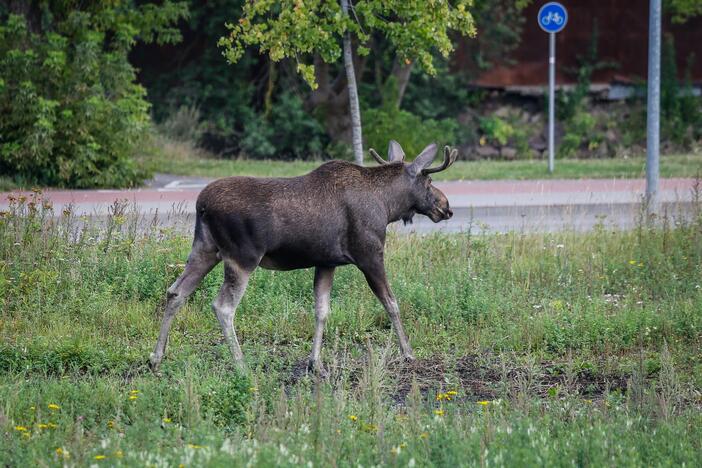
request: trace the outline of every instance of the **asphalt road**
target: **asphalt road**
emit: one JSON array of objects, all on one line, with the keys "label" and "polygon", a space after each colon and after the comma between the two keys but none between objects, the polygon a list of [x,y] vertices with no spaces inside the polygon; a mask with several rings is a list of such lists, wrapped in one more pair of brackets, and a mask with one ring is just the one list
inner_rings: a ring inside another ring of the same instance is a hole
[{"label": "asphalt road", "polygon": [[[452,232],[471,230],[475,232],[505,232],[510,231],[545,232],[569,229],[580,231],[591,230],[596,224],[623,229],[634,227],[641,215],[645,182],[641,179],[583,179],[579,180],[481,181],[456,181],[435,183],[449,198],[455,216],[451,220],[435,224],[425,217],[416,215],[413,224],[405,226],[398,222],[390,227],[402,232],[429,232],[438,230]],[[98,217],[107,216],[116,201],[126,202],[146,220],[156,219],[160,222],[186,232],[192,231],[195,201],[199,192],[211,179],[184,177],[159,174],[143,188],[131,190],[48,190],[43,195],[52,201],[56,214],[70,205],[75,213]],[[690,217],[693,211],[695,179],[662,179],[657,213],[668,216],[673,221]],[[7,210],[9,193],[0,193],[0,210]]]}]

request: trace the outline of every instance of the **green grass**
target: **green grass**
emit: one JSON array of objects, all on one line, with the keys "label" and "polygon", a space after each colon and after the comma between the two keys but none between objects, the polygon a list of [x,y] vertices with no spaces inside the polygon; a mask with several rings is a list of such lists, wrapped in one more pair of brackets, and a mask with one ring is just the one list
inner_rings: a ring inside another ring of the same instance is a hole
[{"label": "green grass", "polygon": [[276,272],[257,270],[237,313],[236,326],[250,370],[246,376],[236,373],[209,305],[222,281],[221,265],[210,274],[175,320],[161,378],[151,374],[145,365],[158,331],[165,290],[181,271],[192,240],[162,227],[138,235],[138,222],[130,217],[112,217],[107,226],[76,229],[80,221],[68,215],[52,221],[42,207],[36,212],[16,203],[0,222],[0,464],[12,466],[70,464],[225,466],[371,465],[440,466],[693,465],[702,458],[702,288],[702,218],[673,228],[640,226],[630,233],[599,228],[590,233],[389,236],[386,265],[418,363],[402,364],[388,319],[356,270],[346,266],[337,270],[323,356],[331,377],[321,382],[298,371],[310,350],[313,328],[312,271]]},{"label": "green grass", "polygon": [[[458,161],[447,171],[435,174],[434,178],[438,180],[490,180],[513,179],[568,179],[591,178],[636,178],[645,177],[645,157],[624,159],[557,160],[553,174],[548,174],[546,161],[532,160],[502,161]],[[170,157],[164,154],[152,160],[149,167],[155,172],[183,175],[210,177],[220,177],[234,175],[277,177],[302,175],[317,167],[322,162],[316,161],[297,161],[289,162],[269,160],[240,160],[218,159],[203,157]],[[662,177],[694,177],[697,172],[702,172],[702,155],[667,155],[661,157],[660,173]],[[375,162],[367,161],[367,165],[375,165]]]}]

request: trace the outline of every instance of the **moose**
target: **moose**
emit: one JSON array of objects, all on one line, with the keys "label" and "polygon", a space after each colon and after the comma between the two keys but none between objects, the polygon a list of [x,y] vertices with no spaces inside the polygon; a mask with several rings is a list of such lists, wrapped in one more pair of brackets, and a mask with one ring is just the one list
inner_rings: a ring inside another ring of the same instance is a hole
[{"label": "moose", "polygon": [[389,145],[387,161],[371,149],[370,154],[381,166],[363,167],[344,161],[328,161],[306,175],[288,178],[227,177],[211,183],[198,195],[193,245],[183,272],[168,289],[165,310],[159,336],[150,360],[152,371],[157,372],[165,351],[169,329],[178,310],[207,274],[220,261],[224,262],[224,281],[212,306],[237,367],[244,369],[244,359],[233,324],[235,311],[245,291],[251,273],[259,266],[267,269],[288,270],[315,267],[314,288],[316,323],[308,370],[325,374],[320,359],[323,331],[330,308],[330,296],[335,268],[347,264],[356,265],[387,312],[397,335],[402,354],[406,360],[414,360],[413,352],[401,322],[398,304],[388,283],[384,265],[384,246],[388,224],[401,220],[408,224],[417,213],[427,216],[436,224],[453,216],[446,196],[432,184],[430,174],[445,170],[455,162],[457,150],[445,147],[443,163],[439,167],[429,168],[436,155],[438,145],[430,144],[410,163],[404,162],[405,153],[394,139]]}]

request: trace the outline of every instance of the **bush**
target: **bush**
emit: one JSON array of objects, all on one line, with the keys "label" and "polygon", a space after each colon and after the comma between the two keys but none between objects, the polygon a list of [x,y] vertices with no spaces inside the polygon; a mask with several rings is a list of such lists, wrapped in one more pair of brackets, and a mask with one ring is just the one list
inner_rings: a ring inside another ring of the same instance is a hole
[{"label": "bush", "polygon": [[380,150],[386,148],[390,139],[394,139],[400,142],[409,159],[419,154],[429,143],[435,142],[441,145],[448,144],[453,144],[460,125],[453,119],[438,120],[430,119],[423,120],[419,117],[409,112],[395,109],[370,109],[363,112],[365,147],[374,148],[381,152]]},{"label": "bush", "polygon": [[299,159],[319,158],[327,143],[328,139],[323,128],[318,121],[304,110],[302,100],[292,93],[284,92],[278,99],[271,108],[268,120],[263,114],[256,115],[246,124],[243,138],[241,142],[241,148],[245,155],[254,158]]},{"label": "bush", "polygon": [[144,88],[135,83],[135,71],[127,61],[127,55],[136,39],[174,41],[178,39],[177,32],[165,27],[185,14],[183,5],[166,2],[161,6],[145,5],[138,8],[126,2],[95,4],[79,9],[51,3],[43,7],[38,17],[10,14],[3,18],[0,28],[0,100],[0,172],[38,184],[72,187],[132,186],[145,177],[132,158],[135,146],[150,124]]}]

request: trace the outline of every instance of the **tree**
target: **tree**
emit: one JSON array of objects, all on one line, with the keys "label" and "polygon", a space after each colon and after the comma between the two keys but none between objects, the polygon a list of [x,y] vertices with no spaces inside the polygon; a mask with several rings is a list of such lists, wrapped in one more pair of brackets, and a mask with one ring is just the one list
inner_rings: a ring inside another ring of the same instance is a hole
[{"label": "tree", "polygon": [[0,6],[0,144],[0,172],[30,183],[75,187],[124,186],[137,184],[144,176],[131,156],[135,145],[150,123],[144,88],[135,82],[135,71],[126,58],[136,41],[171,43],[180,40],[179,30],[171,26],[188,13],[183,3],[164,1],[158,4],[130,1],[115,2],[66,0],[59,2],[34,1],[10,2]]},{"label": "tree", "polygon": [[681,23],[694,16],[702,15],[702,0],[669,0],[665,6],[672,10],[673,20],[675,22]]},{"label": "tree", "polygon": [[[427,73],[434,74],[433,53],[437,52],[446,58],[454,48],[448,33],[454,31],[462,35],[473,36],[476,30],[469,10],[472,0],[458,0],[451,2],[444,0],[413,1],[401,0],[359,0],[345,9],[347,0],[340,4],[335,0],[253,0],[244,4],[241,18],[235,23],[228,24],[229,34],[218,41],[230,63],[235,63],[242,57],[246,47],[255,46],[275,62],[288,58],[296,61],[298,71],[313,90],[312,100],[322,100],[337,89],[347,88],[346,97],[355,121],[352,125],[353,142],[361,142],[360,112],[354,111],[354,96],[358,94],[355,78],[362,76],[365,57],[372,51],[376,36],[387,41],[396,59],[393,71],[399,78],[397,82],[400,100],[413,65],[417,63]],[[342,54],[341,42],[346,57],[343,79],[330,80],[328,65],[338,61]],[[362,144],[354,144],[354,156],[357,163],[363,164]],[[351,50],[356,42],[356,54]]]}]

